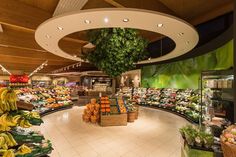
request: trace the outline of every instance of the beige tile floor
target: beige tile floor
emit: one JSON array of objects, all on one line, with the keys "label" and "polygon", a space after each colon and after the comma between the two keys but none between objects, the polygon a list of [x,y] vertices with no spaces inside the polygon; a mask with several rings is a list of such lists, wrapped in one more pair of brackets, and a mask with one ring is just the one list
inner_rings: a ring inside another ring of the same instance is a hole
[{"label": "beige tile floor", "polygon": [[101,127],[98,125],[89,124],[82,121],[82,115],[84,107],[75,106],[71,109],[54,113],[43,118],[44,122],[40,127],[34,127],[34,129],[39,130],[45,135],[45,137],[51,140],[53,145],[54,149],[50,156],[53,157],[180,157],[180,136],[177,130],[188,122],[182,118],[163,111],[141,107],[140,112],[139,119],[132,123],[128,123],[128,126]]}]

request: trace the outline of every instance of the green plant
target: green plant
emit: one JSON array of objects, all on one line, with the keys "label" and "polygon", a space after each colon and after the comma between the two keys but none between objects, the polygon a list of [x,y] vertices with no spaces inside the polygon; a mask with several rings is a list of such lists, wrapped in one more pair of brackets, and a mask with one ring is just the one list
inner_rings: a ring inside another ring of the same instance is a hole
[{"label": "green plant", "polygon": [[194,146],[193,145],[200,147],[210,148],[213,145],[214,141],[214,136],[212,134],[208,133],[202,128],[196,128],[191,125],[186,125],[179,130],[183,138],[187,141],[188,145]]},{"label": "green plant", "polygon": [[113,77],[119,76],[122,73],[132,69],[135,67],[135,63],[139,61],[144,59],[148,54],[146,49],[148,42],[143,38],[139,36],[137,30],[133,29],[123,28],[105,28],[103,29],[90,31],[89,34],[90,42],[96,46],[95,50],[93,52],[85,53],[83,59],[88,61],[110,76]]},{"label": "green plant", "polygon": [[203,138],[204,142],[204,146],[207,148],[209,148],[213,145],[214,141],[214,137],[210,134],[207,134],[207,132]]}]

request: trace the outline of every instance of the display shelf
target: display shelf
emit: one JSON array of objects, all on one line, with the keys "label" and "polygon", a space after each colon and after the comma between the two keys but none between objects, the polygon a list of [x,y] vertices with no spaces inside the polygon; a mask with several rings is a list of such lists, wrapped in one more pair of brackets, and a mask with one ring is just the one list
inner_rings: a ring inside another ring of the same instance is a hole
[{"label": "display shelf", "polygon": [[160,109],[160,110],[168,112],[174,114],[183,118],[184,118],[191,123],[196,124],[199,122],[197,121],[195,121],[188,116],[183,113],[178,112],[174,110],[171,110],[166,108],[162,108],[157,106],[153,106],[141,104],[139,104],[140,106],[156,109]]},{"label": "display shelf", "polygon": [[47,110],[41,113],[40,114],[41,117],[45,116],[58,111],[69,109],[73,107],[73,104],[68,105],[60,106],[59,107]]},{"label": "display shelf", "polygon": [[[206,113],[202,116],[207,117],[214,117],[214,116],[218,117],[222,117],[234,122],[234,117],[235,113],[233,113],[234,109],[234,96],[233,98],[234,93],[233,82],[234,78],[233,73],[233,69],[230,69],[226,70],[219,70],[203,71],[201,75],[201,104],[205,104],[206,108]],[[215,114],[218,112],[209,112],[209,110],[212,106],[214,110],[218,109],[219,111],[219,107],[227,113],[223,114]]]}]

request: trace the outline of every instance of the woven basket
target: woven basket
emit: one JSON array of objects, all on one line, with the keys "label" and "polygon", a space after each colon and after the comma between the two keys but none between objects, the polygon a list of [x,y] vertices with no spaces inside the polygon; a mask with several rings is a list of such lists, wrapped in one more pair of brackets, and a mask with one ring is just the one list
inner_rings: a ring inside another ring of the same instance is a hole
[{"label": "woven basket", "polygon": [[222,141],[221,142],[221,146],[223,151],[224,157],[236,157],[236,145],[230,144],[231,143],[226,143]]}]

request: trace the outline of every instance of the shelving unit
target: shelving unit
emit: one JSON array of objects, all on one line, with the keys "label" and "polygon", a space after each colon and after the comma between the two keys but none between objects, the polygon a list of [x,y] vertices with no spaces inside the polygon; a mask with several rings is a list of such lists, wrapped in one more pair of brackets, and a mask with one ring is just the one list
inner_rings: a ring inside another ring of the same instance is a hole
[{"label": "shelving unit", "polygon": [[[133,94],[133,102],[134,101],[139,105],[152,108],[159,109],[173,113],[182,117],[193,123],[198,123],[200,118],[200,95],[199,90],[187,89],[181,89],[167,88],[163,89],[147,88],[149,89],[143,88],[135,88]],[[132,95],[132,94],[129,94],[125,93],[125,95]],[[128,91],[132,91],[130,90],[125,90]]]},{"label": "shelving unit", "polygon": [[204,121],[204,117],[208,118],[208,121],[212,119],[214,117],[219,117],[228,120],[233,123],[235,121],[234,104],[234,84],[233,86],[234,76],[233,69],[228,69],[230,70],[221,70],[203,71],[201,75],[201,104],[205,104],[206,106],[206,110],[202,110],[204,114],[201,116]]},{"label": "shelving unit", "polygon": [[23,101],[27,103],[29,103],[33,105],[34,110],[38,111],[42,116],[61,110],[68,109],[72,107],[73,106],[73,102],[71,100],[70,93],[69,89],[61,87],[53,87],[55,88],[51,88],[45,89],[47,88],[41,88],[35,89],[27,88],[19,89],[18,92],[18,98]]}]

